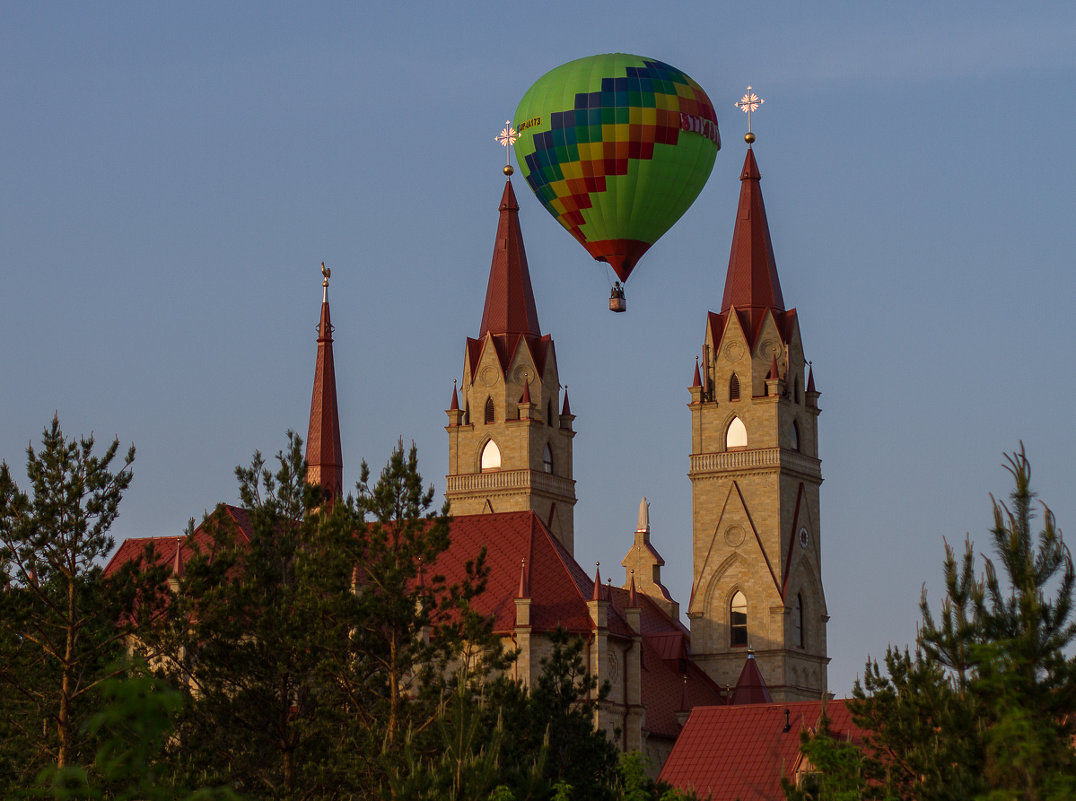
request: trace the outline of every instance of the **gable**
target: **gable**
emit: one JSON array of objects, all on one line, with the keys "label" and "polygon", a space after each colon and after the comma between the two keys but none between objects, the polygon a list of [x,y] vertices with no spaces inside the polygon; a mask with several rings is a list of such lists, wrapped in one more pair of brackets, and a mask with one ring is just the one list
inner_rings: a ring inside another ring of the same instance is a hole
[{"label": "gable", "polygon": [[[658,778],[681,790],[696,792],[700,798],[710,797],[715,801],[758,801],[784,797],[780,778],[793,775],[799,763],[799,744],[802,731],[816,728],[824,708],[821,701],[733,706],[694,707]],[[853,724],[849,711],[842,700],[825,703],[825,712],[830,719],[831,731],[835,737],[861,741],[865,733]]]}]

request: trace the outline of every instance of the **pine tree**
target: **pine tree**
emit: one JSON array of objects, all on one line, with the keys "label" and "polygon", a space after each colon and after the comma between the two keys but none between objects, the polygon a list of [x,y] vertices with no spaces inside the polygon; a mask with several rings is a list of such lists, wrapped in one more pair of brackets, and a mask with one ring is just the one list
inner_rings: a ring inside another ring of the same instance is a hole
[{"label": "pine tree", "polygon": [[410,760],[430,760],[444,750],[435,725],[445,712],[447,700],[457,694],[463,703],[479,699],[489,673],[506,665],[499,641],[492,633],[492,621],[471,609],[473,599],[484,590],[487,573],[484,550],[465,563],[461,580],[449,582],[438,568],[438,560],[449,548],[450,521],[446,505],[436,512],[432,507],[433,487],[424,488],[414,445],[406,452],[401,441],[373,485],[364,462],[354,509],[355,526],[335,551],[337,562],[352,578],[352,590],[340,610],[348,629],[348,648],[328,666],[346,740],[345,754],[358,755],[338,766],[342,780],[376,797],[389,792],[389,776],[398,775]]},{"label": "pine tree", "polygon": [[0,466],[0,677],[3,688],[5,738],[0,748],[8,753],[8,765],[25,777],[50,764],[60,769],[92,760],[92,740],[83,725],[96,700],[92,695],[105,680],[123,674],[124,642],[138,616],[153,614],[154,587],[162,577],[155,571],[129,569],[106,578],[99,563],[114,547],[108,532],[119,512],[119,503],[132,478],[133,446],[117,469],[113,466],[120,446],[117,439],[97,455],[93,436],[67,440],[56,416],[43,433],[41,449],[27,448],[28,494],[18,487],[6,462]]},{"label": "pine tree", "polygon": [[228,782],[245,793],[265,798],[303,797],[321,787],[319,763],[334,740],[323,702],[321,667],[324,651],[346,645],[338,626],[326,625],[341,594],[347,592],[346,576],[335,576],[310,566],[320,558],[315,548],[325,528],[347,527],[346,510],[317,510],[320,498],[317,488],[307,485],[301,438],[289,431],[287,447],[277,453],[274,471],[256,451],[250,466],[236,469],[241,500],[250,522],[250,542],[241,537],[224,509],[215,510],[201,525],[209,540],[191,540],[195,552],[186,565],[171,602],[167,625],[143,632],[142,642],[151,661],[161,667],[161,673],[187,692],[186,710],[178,732],[180,745],[174,754],[181,780],[190,783]]},{"label": "pine tree", "polygon": [[1035,513],[1030,466],[1023,447],[1006,458],[1005,467],[1015,482],[1007,504],[993,499],[991,540],[997,561],[983,557],[981,574],[977,574],[974,547],[969,537],[961,556],[946,543],[944,569],[946,592],[936,619],[924,592],[921,604],[922,621],[914,654],[890,647],[882,666],[869,660],[862,683],[856,683],[850,708],[856,724],[869,731],[862,767],[869,783],[857,787],[866,798],[911,799],[1061,800],[1076,797],[1076,754],[1072,746],[1076,725],[1076,662],[1068,655],[1076,639],[1072,605],[1076,575],[1072,559],[1049,508],[1042,505],[1043,527],[1033,534]]}]

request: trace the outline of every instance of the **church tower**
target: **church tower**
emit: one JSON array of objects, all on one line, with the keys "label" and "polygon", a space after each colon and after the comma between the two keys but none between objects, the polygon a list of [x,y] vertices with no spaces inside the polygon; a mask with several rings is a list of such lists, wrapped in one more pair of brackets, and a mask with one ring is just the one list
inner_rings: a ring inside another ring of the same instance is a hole
[{"label": "church tower", "polygon": [[308,430],[306,455],[308,483],[320,486],[329,504],[343,495],[343,468],[333,352],[332,326],[327,295],[330,271],[322,262],[323,284],[323,294],[317,340],[317,354]]},{"label": "church tower", "polygon": [[797,312],[784,306],[760,185],[760,175],[751,146],[755,135],[747,133],[748,148],[740,178],[741,189],[721,311],[708,313],[701,362],[696,365],[691,395],[692,449],[689,474],[693,496],[693,587],[689,610],[693,657],[722,687],[735,685],[747,654],[752,653],[775,701],[818,699],[827,689],[826,606],[821,577],[819,490],[822,480],[818,450],[818,393],[804,357]]},{"label": "church tower", "polygon": [[576,501],[572,462],[573,417],[566,393],[560,406],[559,379],[553,340],[540,330],[518,216],[519,207],[510,181],[505,186],[499,209],[500,215],[479,335],[467,340],[462,381],[458,391],[454,388],[448,415],[449,465],[446,494],[453,515],[529,510],[534,511],[571,554],[574,540],[573,512]]}]

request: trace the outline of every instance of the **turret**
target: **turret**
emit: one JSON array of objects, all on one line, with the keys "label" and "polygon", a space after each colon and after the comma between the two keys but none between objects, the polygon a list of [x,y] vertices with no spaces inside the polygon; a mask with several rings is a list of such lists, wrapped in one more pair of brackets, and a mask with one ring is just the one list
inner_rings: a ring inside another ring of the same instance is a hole
[{"label": "turret", "polygon": [[454,515],[534,510],[571,553],[574,545],[573,507],[576,503],[572,464],[573,419],[565,397],[560,414],[560,385],[552,337],[541,332],[519,220],[519,208],[510,179],[505,184],[499,208],[499,219],[478,338],[467,338],[462,380],[448,412],[449,464],[446,495]]}]

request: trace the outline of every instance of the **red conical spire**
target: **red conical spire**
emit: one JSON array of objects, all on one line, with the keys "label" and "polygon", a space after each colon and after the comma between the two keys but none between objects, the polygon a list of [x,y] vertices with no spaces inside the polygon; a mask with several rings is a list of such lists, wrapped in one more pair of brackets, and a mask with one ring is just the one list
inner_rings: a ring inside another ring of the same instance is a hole
[{"label": "red conical spire", "polygon": [[342,457],[332,342],[332,327],[327,296],[328,279],[330,272],[323,264],[323,297],[317,343],[317,356],[306,449],[307,481],[312,484],[320,485],[330,501],[341,495],[343,490]]},{"label": "red conical spire", "polygon": [[806,392],[816,392],[815,382],[813,374],[813,365],[809,367],[808,380]]},{"label": "red conical spire", "polygon": [[184,564],[182,556],[182,552],[183,538],[177,538],[176,545],[176,549],[173,560],[172,570],[172,574],[178,578],[182,578],[185,574]]},{"label": "red conical spire", "polygon": [[695,367],[694,372],[693,382],[691,386],[693,388],[697,388],[701,387],[701,377],[698,358],[696,355]]},{"label": "red conical spire", "polygon": [[454,381],[453,390],[451,403],[449,411],[459,411],[459,405],[458,394],[455,379]]},{"label": "red conical spire", "polygon": [[521,570],[519,583],[516,598],[523,599],[530,597],[529,582],[526,566],[526,559],[524,558],[521,562]]},{"label": "red conical spire", "polygon": [[758,668],[753,651],[749,649],[745,663],[732,694],[731,703],[735,705],[763,703],[769,703],[773,700],[763,677]]},{"label": "red conical spire", "polygon": [[564,415],[572,415],[570,408],[568,397],[567,388],[565,387],[564,399],[561,414]]},{"label": "red conical spire", "polygon": [[507,181],[499,208],[500,216],[479,337],[484,337],[487,333],[541,336],[518,215],[519,207],[510,181]]},{"label": "red conical spire", "polygon": [[596,561],[596,569],[593,588],[592,596],[591,600],[603,600],[603,591],[600,574],[600,563]]},{"label": "red conical spire", "polygon": [[767,376],[767,380],[776,380],[780,378],[778,367],[776,359],[776,354],[773,354],[772,362],[769,374]]},{"label": "red conical spire", "polygon": [[532,402],[529,387],[529,382],[525,378],[524,385],[522,395],[519,402],[521,404],[529,404]]},{"label": "red conical spire", "polygon": [[749,147],[740,178],[742,184],[721,310],[724,315],[732,306],[741,312],[749,312],[754,323],[768,307],[780,312],[785,310],[760,185],[760,176],[753,152]]}]

